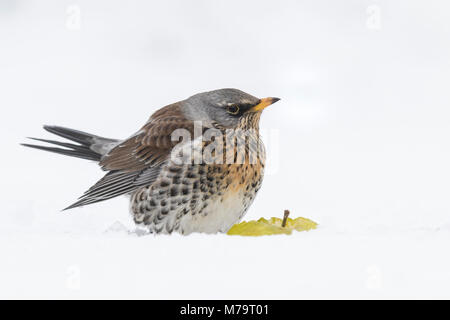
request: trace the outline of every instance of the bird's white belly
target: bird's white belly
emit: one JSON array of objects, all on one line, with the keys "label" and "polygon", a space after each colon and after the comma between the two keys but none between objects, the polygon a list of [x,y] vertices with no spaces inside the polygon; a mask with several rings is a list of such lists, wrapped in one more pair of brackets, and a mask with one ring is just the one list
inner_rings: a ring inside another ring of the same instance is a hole
[{"label": "bird's white belly", "polygon": [[177,231],[187,234],[194,232],[211,233],[226,232],[236,223],[240,221],[248,206],[244,206],[244,203],[251,199],[245,199],[242,192],[236,192],[238,193],[229,194],[222,198],[222,202],[219,198],[213,199],[209,202],[207,207],[200,213],[193,215],[189,214],[184,216],[180,222],[180,229]]}]

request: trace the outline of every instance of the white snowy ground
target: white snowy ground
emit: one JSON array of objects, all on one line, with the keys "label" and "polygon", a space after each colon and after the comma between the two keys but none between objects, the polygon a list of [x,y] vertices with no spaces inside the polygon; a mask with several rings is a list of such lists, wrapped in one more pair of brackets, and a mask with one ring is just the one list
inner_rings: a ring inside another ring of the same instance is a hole
[{"label": "white snowy ground", "polygon": [[2,231],[0,252],[2,257],[0,281],[1,285],[0,298],[104,298],[171,299],[175,298],[212,299],[231,299],[358,298],[449,298],[448,288],[450,284],[448,250],[450,226],[439,228],[407,228],[400,230],[384,227],[358,229],[323,225],[317,230],[293,235],[252,238],[234,237],[222,235],[212,236],[196,235],[185,237],[177,235],[156,237],[152,236],[138,237],[119,230],[104,233],[100,231],[78,232],[68,227],[58,232],[27,229],[10,233]]},{"label": "white snowy ground", "polygon": [[[1,123],[0,298],[450,298],[450,125],[450,6],[447,1],[326,0],[302,1],[125,1],[49,1],[1,0],[0,5],[0,89]],[[269,156],[269,165],[263,186],[245,220],[282,215],[283,209],[290,209],[292,216],[305,216],[321,224],[317,230],[285,236],[250,238],[215,235],[140,237],[126,232],[133,230],[125,197],[67,212],[59,212],[103,175],[95,164],[19,147],[27,136],[50,138],[41,128],[41,124],[56,124],[117,138],[130,136],[157,108],[198,92],[225,87],[236,87],[258,96],[278,96],[283,99],[264,113],[261,124]]]},{"label": "white snowy ground", "polygon": [[448,298],[448,288],[450,284],[448,255],[449,227],[440,229],[426,229],[392,230],[388,228],[375,230],[344,230],[332,229],[326,226],[317,231],[293,236],[266,237],[257,239],[220,236],[207,237],[199,235],[184,238],[180,236],[150,237],[140,238],[122,234],[78,234],[74,232],[45,234],[38,232],[17,232],[2,238],[2,263],[0,279],[2,286],[0,298],[149,298],[160,299],[183,298],[207,299],[216,298],[276,298]]}]

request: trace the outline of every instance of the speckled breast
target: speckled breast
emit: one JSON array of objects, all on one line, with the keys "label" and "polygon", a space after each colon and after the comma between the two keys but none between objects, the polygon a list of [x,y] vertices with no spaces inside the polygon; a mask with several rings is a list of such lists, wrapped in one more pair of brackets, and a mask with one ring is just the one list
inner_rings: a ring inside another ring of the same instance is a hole
[{"label": "speckled breast", "polygon": [[265,154],[264,149],[258,138],[253,139],[257,142],[246,144],[246,148],[237,148],[232,163],[217,163],[185,164],[178,165],[171,161],[165,165],[157,179],[152,185],[139,189],[132,195],[131,204],[131,210],[136,224],[146,227],[150,232],[159,233],[171,233],[175,231],[185,234],[196,232],[210,233],[225,232],[234,224],[242,218],[253,201],[261,185],[263,179]]}]

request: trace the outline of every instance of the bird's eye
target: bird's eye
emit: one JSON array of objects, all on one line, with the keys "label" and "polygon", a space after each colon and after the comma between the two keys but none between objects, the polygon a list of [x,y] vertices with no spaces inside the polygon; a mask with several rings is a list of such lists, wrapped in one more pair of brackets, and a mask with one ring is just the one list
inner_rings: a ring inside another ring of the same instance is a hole
[{"label": "bird's eye", "polygon": [[234,115],[238,114],[240,109],[239,110],[239,106],[235,105],[232,105],[227,107],[227,112],[233,115]]}]

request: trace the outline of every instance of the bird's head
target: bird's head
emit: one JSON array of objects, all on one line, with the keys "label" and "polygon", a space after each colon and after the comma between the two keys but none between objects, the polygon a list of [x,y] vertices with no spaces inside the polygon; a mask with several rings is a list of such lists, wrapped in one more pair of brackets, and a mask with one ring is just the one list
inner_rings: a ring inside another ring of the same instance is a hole
[{"label": "bird's head", "polygon": [[197,94],[185,100],[183,104],[184,108],[184,112],[187,118],[193,121],[202,121],[208,126],[213,126],[218,128],[231,129],[241,129],[245,130],[252,129],[258,129],[259,120],[262,112],[266,107],[276,102],[281,99],[272,97],[260,99],[246,93],[237,89],[221,89]]}]

